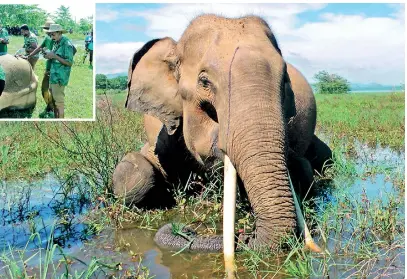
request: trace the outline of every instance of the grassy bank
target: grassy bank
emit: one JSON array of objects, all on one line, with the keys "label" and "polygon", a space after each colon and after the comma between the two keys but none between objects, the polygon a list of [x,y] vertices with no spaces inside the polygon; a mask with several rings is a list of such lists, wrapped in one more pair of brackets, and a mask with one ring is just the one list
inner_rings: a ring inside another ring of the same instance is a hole
[{"label": "grassy bank", "polygon": [[[83,119],[93,119],[93,69],[89,68],[88,62],[82,63],[82,59],[85,52],[84,45],[81,46],[77,46],[77,52],[74,57],[74,64],[72,68],[68,85],[65,89],[65,118],[68,119],[78,118]],[[1,118],[39,118],[39,114],[44,111],[46,105],[41,94],[41,87],[46,61],[41,55],[35,67],[35,74],[38,76],[39,84],[37,91],[37,102],[34,111],[19,111],[2,113]],[[8,48],[8,53],[13,54],[23,46],[23,36],[11,36]],[[44,37],[39,37],[39,43],[41,43]],[[68,33],[68,38],[70,37]]]}]

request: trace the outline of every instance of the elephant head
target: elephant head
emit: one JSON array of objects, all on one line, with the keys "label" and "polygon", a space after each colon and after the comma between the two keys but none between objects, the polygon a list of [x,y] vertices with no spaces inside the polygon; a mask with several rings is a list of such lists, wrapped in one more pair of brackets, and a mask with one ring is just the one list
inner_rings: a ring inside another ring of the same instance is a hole
[{"label": "elephant head", "polygon": [[[295,114],[295,104],[286,65],[274,35],[266,22],[260,18],[254,16],[235,19],[224,18],[213,15],[202,15],[193,20],[183,34],[178,43],[169,38],[151,41],[135,54],[129,68],[129,92],[126,104],[128,109],[153,115],[161,120],[169,134],[182,128],[186,146],[198,162],[205,163],[208,159],[229,157],[243,183],[256,217],[255,230],[252,237],[247,238],[248,247],[256,247],[268,245],[274,247],[279,244],[281,237],[291,233],[296,227],[296,216],[293,195],[290,189],[286,161],[287,145],[286,130],[287,120]],[[181,127],[179,118],[183,118]]]}]

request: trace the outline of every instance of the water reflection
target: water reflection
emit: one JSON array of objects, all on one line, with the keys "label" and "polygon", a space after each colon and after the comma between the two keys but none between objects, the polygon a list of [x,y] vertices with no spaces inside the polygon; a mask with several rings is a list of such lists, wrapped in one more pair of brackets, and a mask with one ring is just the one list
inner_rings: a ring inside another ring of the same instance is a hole
[{"label": "water reflection", "polygon": [[[54,242],[62,247],[71,247],[76,245],[80,245],[82,241],[89,239],[89,234],[87,230],[87,226],[81,222],[81,215],[86,212],[86,207],[90,202],[86,195],[75,192],[69,192],[64,194],[61,190],[63,186],[55,176],[47,175],[44,179],[30,183],[25,181],[13,182],[8,182],[2,181],[0,188],[0,251],[9,247],[20,248],[25,247],[29,249],[39,247],[45,248],[52,230],[54,237]],[[39,237],[30,242],[28,240],[33,233],[38,233]],[[84,181],[78,181],[78,183],[84,183]]]}]

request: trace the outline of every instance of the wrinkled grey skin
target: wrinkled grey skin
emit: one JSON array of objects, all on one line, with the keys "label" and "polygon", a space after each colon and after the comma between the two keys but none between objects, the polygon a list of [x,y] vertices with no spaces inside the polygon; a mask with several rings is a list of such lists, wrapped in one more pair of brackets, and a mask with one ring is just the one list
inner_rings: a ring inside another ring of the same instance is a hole
[{"label": "wrinkled grey skin", "polygon": [[[331,156],[330,149],[314,135],[316,120],[316,104],[311,88],[299,71],[284,61],[273,34],[267,24],[258,17],[248,17],[237,19],[228,19],[211,15],[203,15],[192,21],[178,43],[169,38],[151,41],[135,54],[129,68],[129,92],[126,104],[128,109],[145,114],[145,124],[148,142],[140,153],[142,157],[119,163],[113,175],[115,193],[120,196],[136,197],[139,202],[148,194],[145,187],[165,189],[169,183],[198,166],[204,169],[215,159],[223,160],[225,154],[229,156],[238,173],[242,192],[246,193],[257,218],[253,234],[242,240],[251,248],[255,249],[267,246],[276,247],[282,238],[296,231],[296,217],[293,199],[288,180],[288,170],[293,179],[296,190],[302,194],[312,183],[313,167]],[[168,234],[168,230],[160,230],[156,238],[160,245],[169,246],[185,242]],[[221,237],[214,237],[212,241],[202,243],[198,236],[196,247],[222,248]]]}]

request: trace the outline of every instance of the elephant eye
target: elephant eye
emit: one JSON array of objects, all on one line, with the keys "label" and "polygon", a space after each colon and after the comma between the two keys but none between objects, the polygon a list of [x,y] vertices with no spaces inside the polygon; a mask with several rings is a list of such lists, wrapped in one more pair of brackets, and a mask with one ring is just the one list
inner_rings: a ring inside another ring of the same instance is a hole
[{"label": "elephant eye", "polygon": [[202,72],[201,72],[198,78],[198,82],[202,87],[206,88],[210,88],[212,85],[212,84],[209,80],[207,75],[204,71]]}]

